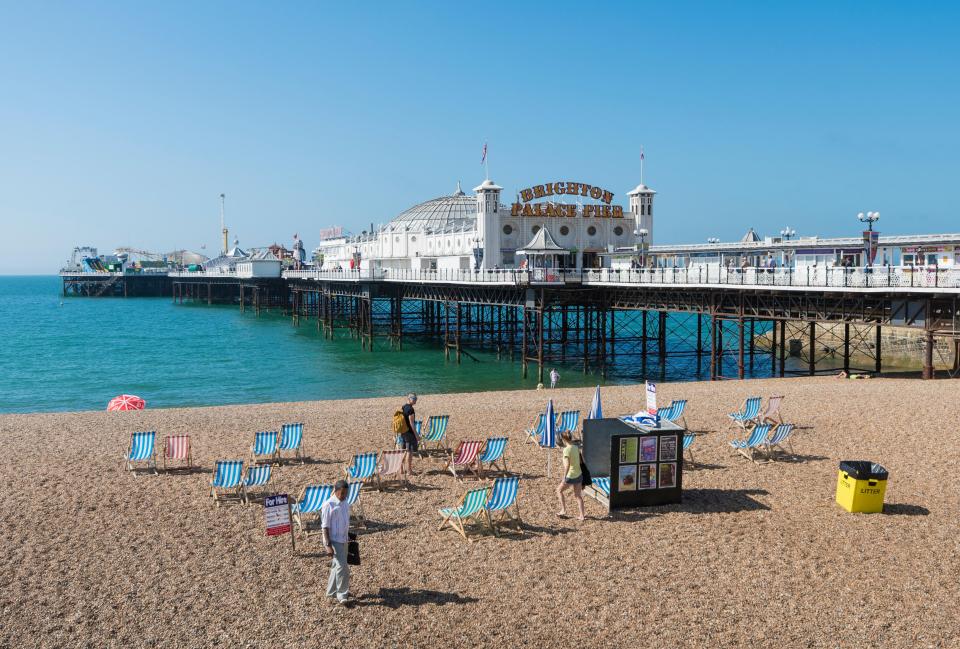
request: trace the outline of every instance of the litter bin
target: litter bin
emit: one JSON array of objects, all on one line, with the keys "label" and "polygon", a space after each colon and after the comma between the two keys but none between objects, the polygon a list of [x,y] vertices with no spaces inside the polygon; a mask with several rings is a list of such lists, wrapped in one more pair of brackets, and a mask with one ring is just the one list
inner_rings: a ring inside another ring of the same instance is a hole
[{"label": "litter bin", "polygon": [[846,510],[850,512],[875,513],[882,511],[888,476],[887,470],[879,464],[868,461],[842,461],[840,465],[836,493],[836,502]]}]

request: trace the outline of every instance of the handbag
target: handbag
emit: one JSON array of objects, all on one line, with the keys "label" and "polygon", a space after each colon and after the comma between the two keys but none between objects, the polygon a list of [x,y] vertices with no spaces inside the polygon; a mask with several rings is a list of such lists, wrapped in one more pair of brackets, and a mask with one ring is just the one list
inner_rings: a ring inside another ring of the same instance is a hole
[{"label": "handbag", "polygon": [[588,468],[583,458],[582,451],[580,454],[580,465],[582,480],[582,487],[586,487],[592,485],[592,478]]},{"label": "handbag", "polygon": [[360,565],[361,562],[360,557],[360,546],[355,533],[349,532],[349,538],[347,552],[347,565]]}]

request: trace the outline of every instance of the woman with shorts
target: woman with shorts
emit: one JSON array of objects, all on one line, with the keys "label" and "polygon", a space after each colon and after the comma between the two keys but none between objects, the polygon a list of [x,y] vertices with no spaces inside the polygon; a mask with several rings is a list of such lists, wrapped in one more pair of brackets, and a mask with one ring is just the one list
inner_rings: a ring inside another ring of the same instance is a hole
[{"label": "woman with shorts", "polygon": [[585,517],[584,503],[582,493],[582,484],[583,480],[580,463],[580,454],[579,447],[574,443],[571,433],[568,431],[561,434],[560,440],[563,447],[562,454],[562,480],[557,490],[560,508],[557,516],[566,517],[566,513],[564,493],[568,489],[572,487],[578,505],[579,513],[578,520],[583,521]]}]

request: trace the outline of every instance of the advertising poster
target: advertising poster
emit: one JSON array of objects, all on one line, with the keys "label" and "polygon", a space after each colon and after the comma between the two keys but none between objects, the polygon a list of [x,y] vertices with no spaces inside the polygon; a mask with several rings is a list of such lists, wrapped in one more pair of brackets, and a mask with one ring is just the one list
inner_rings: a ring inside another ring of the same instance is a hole
[{"label": "advertising poster", "polygon": [[644,437],[640,439],[641,446],[640,461],[645,462],[657,462],[657,436],[651,436],[649,437]]},{"label": "advertising poster", "polygon": [[635,491],[637,488],[637,466],[635,465],[619,466],[618,491]]},{"label": "advertising poster", "polygon": [[646,402],[647,412],[652,415],[657,415],[656,394],[656,385],[653,383],[648,381],[646,384]]},{"label": "advertising poster", "polygon": [[677,436],[660,436],[660,447],[659,460],[662,462],[673,462],[677,460]]},{"label": "advertising poster", "polygon": [[629,437],[620,439],[620,464],[635,464],[638,460],[638,437]]},{"label": "advertising poster", "polygon": [[639,469],[638,484],[637,489],[653,489],[657,488],[657,464],[640,464]]},{"label": "advertising poster", "polygon": [[673,463],[661,463],[659,466],[659,488],[671,488],[676,486],[676,465]]}]

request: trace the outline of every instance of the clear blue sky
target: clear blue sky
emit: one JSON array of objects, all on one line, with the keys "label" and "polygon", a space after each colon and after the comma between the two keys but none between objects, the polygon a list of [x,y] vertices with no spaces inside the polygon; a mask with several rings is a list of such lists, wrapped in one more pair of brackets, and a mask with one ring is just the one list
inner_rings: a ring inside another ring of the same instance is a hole
[{"label": "clear blue sky", "polygon": [[483,179],[480,148],[489,141],[490,176],[511,193],[540,181],[579,180],[614,190],[620,203],[638,181],[640,144],[646,151],[645,181],[658,191],[655,227],[657,243],[739,238],[749,226],[767,234],[790,224],[802,234],[853,235],[858,210],[880,210],[883,233],[957,232],[957,179],[960,175],[960,7],[950,3],[565,3],[312,3],[2,3],[0,16],[0,273],[55,273],[75,244],[92,244],[107,252],[119,244],[152,250],[217,248],[219,192],[227,193],[227,221],[243,246],[288,242],[296,231],[312,249],[321,227],[338,223],[358,232],[372,222],[385,222],[412,204],[453,191],[458,179],[469,189]]}]

